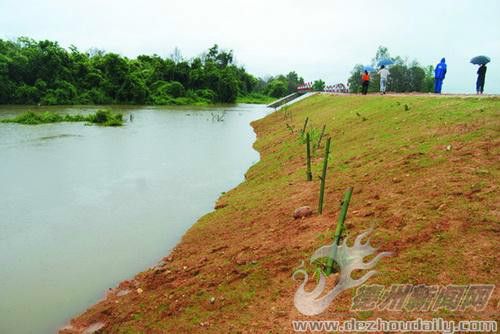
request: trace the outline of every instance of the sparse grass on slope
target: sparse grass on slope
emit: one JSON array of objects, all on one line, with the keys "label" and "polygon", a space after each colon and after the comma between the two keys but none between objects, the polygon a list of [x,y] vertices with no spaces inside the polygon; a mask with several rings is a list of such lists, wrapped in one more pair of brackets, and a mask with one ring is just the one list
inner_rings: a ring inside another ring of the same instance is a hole
[{"label": "sparse grass on slope", "polygon": [[[290,277],[303,259],[307,263],[313,251],[330,242],[339,210],[339,202],[346,187],[353,186],[354,192],[346,221],[349,239],[373,225],[375,229],[372,243],[394,253],[393,257],[383,259],[376,268],[380,272],[368,282],[387,285],[395,283],[444,285],[481,283],[496,284],[500,278],[499,248],[500,234],[498,206],[500,102],[498,98],[457,98],[385,96],[321,96],[307,99],[254,123],[258,138],[255,145],[262,159],[247,172],[245,182],[222,197],[218,204],[219,209],[202,217],[188,232],[173,252],[157,268],[145,271],[130,281],[124,282],[104,301],[98,304],[73,321],[74,328],[82,328],[98,321],[106,323],[105,332],[122,333],[231,333],[235,332],[272,333],[291,332],[291,320],[304,319],[392,319],[410,319],[442,316],[447,319],[496,319],[499,298],[497,291],[486,310],[448,313],[354,312],[349,311],[353,290],[346,291],[335,300],[327,311],[316,317],[302,317],[293,306],[293,296],[299,284]],[[327,176],[324,214],[293,221],[292,214],[296,207],[308,205],[316,209],[324,143],[313,152],[313,182],[305,182],[305,148],[298,133],[309,116],[309,129],[320,129],[326,123],[327,135],[332,137],[332,147]],[[132,292],[122,297],[117,296],[118,291],[128,289]]]}]

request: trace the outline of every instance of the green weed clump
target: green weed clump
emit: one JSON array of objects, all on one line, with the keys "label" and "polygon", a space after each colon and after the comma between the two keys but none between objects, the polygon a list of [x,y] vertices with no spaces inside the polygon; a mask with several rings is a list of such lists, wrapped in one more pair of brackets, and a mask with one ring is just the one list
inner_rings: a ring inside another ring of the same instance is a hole
[{"label": "green weed clump", "polygon": [[43,113],[26,112],[15,117],[10,119],[5,119],[1,122],[8,123],[15,123],[32,125],[48,123],[61,122],[62,120],[62,116],[54,113],[47,112]]},{"label": "green weed clump", "polygon": [[94,114],[88,115],[87,120],[88,122],[104,126],[122,126],[123,124],[123,118],[122,114],[118,113],[115,113],[110,110],[99,110]]},{"label": "green weed clump", "polygon": [[1,120],[2,123],[15,123],[29,125],[34,125],[64,122],[87,122],[91,124],[95,124],[105,126],[123,126],[123,118],[121,114],[107,110],[98,110],[96,113],[87,115],[77,115],[61,114],[47,111],[42,113],[36,113],[31,111],[23,113],[15,117]]}]

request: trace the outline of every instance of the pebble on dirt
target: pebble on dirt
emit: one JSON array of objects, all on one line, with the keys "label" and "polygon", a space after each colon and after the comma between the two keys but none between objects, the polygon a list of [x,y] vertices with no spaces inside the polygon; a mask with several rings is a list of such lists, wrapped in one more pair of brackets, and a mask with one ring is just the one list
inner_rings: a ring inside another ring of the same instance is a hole
[{"label": "pebble on dirt", "polygon": [[293,214],[294,219],[297,219],[307,217],[311,215],[312,215],[312,211],[310,207],[308,206],[304,206],[296,209]]}]

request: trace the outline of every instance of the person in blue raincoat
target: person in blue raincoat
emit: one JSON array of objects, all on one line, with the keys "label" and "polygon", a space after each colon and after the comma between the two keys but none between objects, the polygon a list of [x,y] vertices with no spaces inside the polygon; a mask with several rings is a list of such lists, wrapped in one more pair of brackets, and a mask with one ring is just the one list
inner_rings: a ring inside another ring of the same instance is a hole
[{"label": "person in blue raincoat", "polygon": [[442,58],[439,64],[438,63],[435,69],[434,93],[441,94],[442,84],[446,74],[447,70],[447,66],[445,62],[445,58]]}]

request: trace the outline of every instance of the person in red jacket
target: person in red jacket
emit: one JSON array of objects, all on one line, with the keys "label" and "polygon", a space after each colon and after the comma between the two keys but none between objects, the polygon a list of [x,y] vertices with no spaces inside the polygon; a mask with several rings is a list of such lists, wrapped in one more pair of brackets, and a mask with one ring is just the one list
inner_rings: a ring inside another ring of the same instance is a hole
[{"label": "person in red jacket", "polygon": [[370,75],[369,77],[368,71],[365,70],[361,77],[362,83],[362,94],[365,95],[367,94],[369,84],[370,80]]}]

